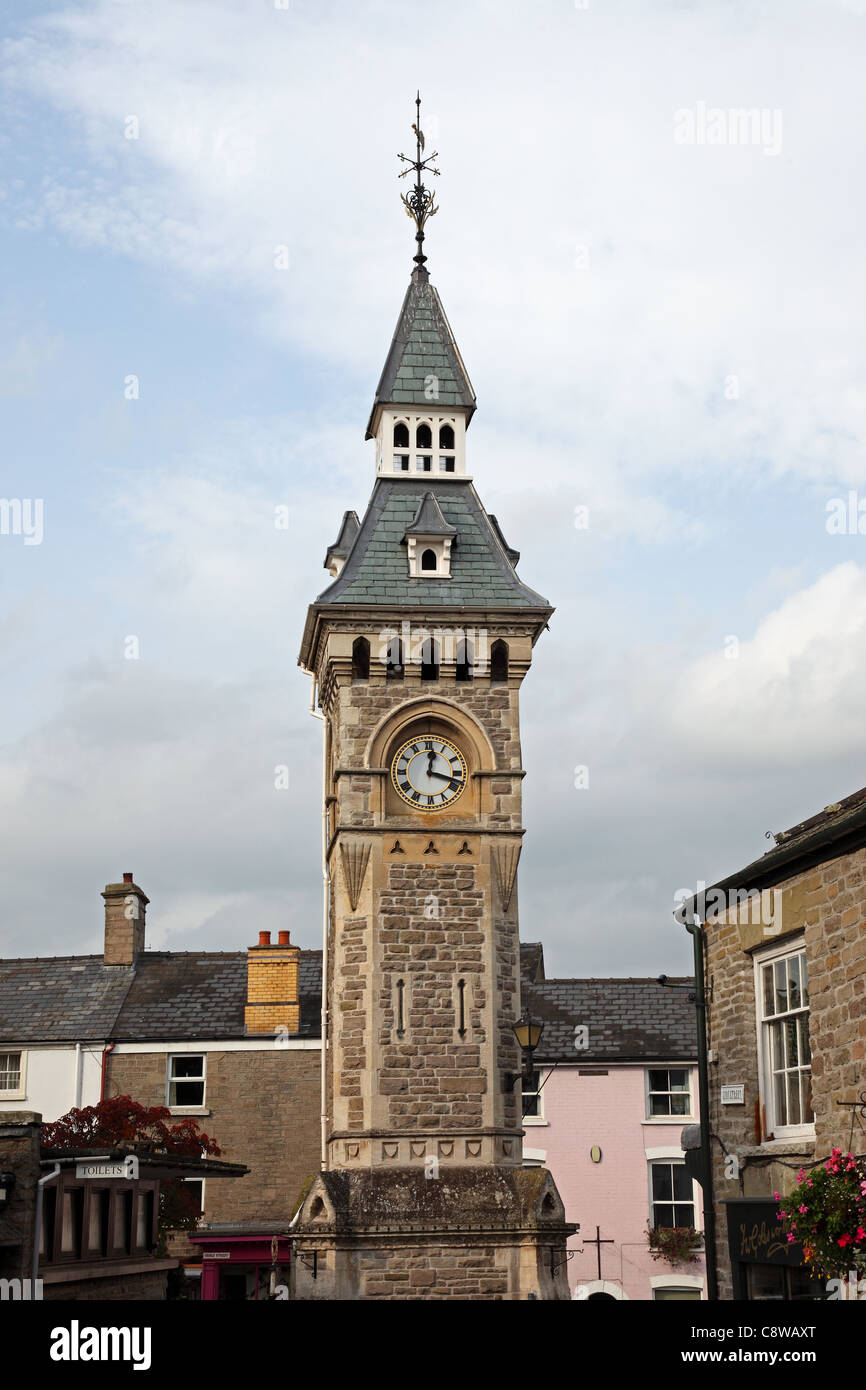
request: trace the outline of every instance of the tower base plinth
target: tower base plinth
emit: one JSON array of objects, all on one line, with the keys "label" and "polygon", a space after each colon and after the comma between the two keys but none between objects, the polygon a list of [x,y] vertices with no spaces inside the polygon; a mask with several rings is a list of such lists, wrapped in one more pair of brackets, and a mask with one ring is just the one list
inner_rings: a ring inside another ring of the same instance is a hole
[{"label": "tower base plinth", "polygon": [[452,1300],[567,1300],[570,1296],[566,1273],[566,1241],[579,1227],[566,1221],[563,1205],[550,1174],[544,1168],[454,1167],[429,1176],[419,1168],[384,1168],[365,1172],[325,1171],[318,1174],[302,1204],[293,1232],[291,1297],[298,1300],[421,1299]]}]

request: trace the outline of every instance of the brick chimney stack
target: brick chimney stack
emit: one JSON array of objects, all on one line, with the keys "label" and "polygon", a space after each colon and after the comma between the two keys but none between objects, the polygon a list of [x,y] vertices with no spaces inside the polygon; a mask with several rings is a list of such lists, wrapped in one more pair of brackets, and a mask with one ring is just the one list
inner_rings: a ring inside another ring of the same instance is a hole
[{"label": "brick chimney stack", "polygon": [[300,1027],[299,984],[299,947],[291,945],[289,931],[279,931],[277,944],[271,944],[270,932],[262,930],[259,934],[259,944],[248,948],[248,972],[247,1003],[245,1009],[245,1033],[250,1034],[269,1034],[280,1028],[294,1035]]},{"label": "brick chimney stack", "polygon": [[104,965],[132,965],[138,953],[145,948],[145,911],[149,901],[144,892],[134,883],[132,872],[123,873],[123,883],[108,884],[102,894],[105,904]]}]

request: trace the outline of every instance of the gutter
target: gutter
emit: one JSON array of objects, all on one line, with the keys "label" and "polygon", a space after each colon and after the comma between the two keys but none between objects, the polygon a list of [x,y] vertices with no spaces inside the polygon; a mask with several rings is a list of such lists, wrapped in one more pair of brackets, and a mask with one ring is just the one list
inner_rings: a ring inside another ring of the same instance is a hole
[{"label": "gutter", "polygon": [[327,1092],[328,1016],[328,962],[330,893],[327,768],[327,724],[325,715],[315,709],[317,682],[315,673],[310,670],[311,690],[309,711],[312,716],[322,721],[322,886],[323,890],[322,911],[322,933],[321,1050],[321,1143],[320,1166],[323,1171],[327,1166]]},{"label": "gutter", "polygon": [[707,1301],[718,1301],[718,1286],[716,1232],[711,1146],[707,1045],[705,978],[703,927],[699,920],[689,921],[688,904],[684,904],[673,914],[692,936],[694,952],[694,972],[698,1051],[699,1113],[701,1160],[704,1179],[702,1183],[707,1286]]},{"label": "gutter", "polygon": [[31,1273],[31,1288],[35,1288],[39,1269],[39,1255],[41,1240],[44,1193],[44,1186],[58,1176],[61,1170],[61,1163],[55,1161],[52,1171],[39,1178],[36,1185],[37,1189],[37,1195]]},{"label": "gutter", "polygon": [[107,1074],[107,1058],[114,1050],[117,1042],[111,1041],[103,1048],[101,1067],[100,1103],[104,1102]]}]

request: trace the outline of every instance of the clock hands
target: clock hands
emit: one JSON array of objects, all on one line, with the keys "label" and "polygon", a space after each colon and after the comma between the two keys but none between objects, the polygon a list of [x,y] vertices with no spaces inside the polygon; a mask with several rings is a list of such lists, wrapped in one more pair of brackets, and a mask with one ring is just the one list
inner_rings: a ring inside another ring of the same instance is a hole
[{"label": "clock hands", "polygon": [[454,775],[453,773],[445,774],[433,771],[432,769],[428,767],[428,776],[448,781],[456,781],[458,782],[462,780]]}]

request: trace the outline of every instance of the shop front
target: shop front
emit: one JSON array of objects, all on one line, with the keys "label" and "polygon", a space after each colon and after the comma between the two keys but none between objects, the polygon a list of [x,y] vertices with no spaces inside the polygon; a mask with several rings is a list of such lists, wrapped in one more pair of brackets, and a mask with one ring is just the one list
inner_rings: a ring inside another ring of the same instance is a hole
[{"label": "shop front", "polygon": [[788,1241],[777,1217],[777,1205],[774,1200],[738,1198],[726,1201],[728,1242],[732,1273],[733,1296],[735,1300],[764,1301],[816,1301],[826,1298],[825,1284],[813,1276],[806,1263],[801,1243]]},{"label": "shop front", "polygon": [[[200,1297],[202,1301],[262,1301],[288,1298],[290,1243],[285,1235],[258,1233],[224,1235],[197,1233],[190,1236],[191,1242],[201,1247]],[[188,1267],[187,1274],[192,1276],[196,1272]]]}]

